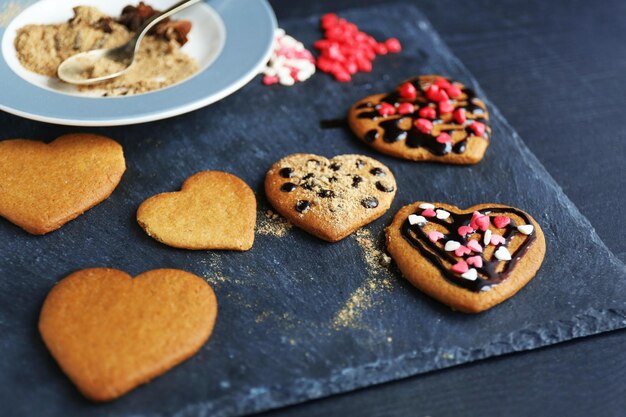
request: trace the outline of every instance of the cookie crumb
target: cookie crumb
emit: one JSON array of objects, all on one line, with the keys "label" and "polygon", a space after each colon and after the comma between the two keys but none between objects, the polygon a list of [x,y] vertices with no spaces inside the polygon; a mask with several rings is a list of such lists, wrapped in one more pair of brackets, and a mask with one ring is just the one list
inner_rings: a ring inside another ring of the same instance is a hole
[{"label": "cookie crumb", "polygon": [[256,230],[258,234],[264,235],[268,235],[276,237],[281,237],[285,236],[287,232],[291,229],[292,225],[290,222],[278,214],[271,210],[266,210],[263,214],[258,225]]}]

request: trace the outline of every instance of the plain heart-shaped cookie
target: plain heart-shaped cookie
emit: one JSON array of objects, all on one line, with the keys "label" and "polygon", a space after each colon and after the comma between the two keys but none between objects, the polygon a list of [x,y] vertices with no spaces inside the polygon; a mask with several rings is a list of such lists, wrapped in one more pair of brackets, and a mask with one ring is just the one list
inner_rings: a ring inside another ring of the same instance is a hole
[{"label": "plain heart-shaped cookie", "polygon": [[57,229],[63,225],[109,197],[119,182],[125,170],[125,163],[122,147],[115,141],[103,136],[88,134],[72,134],[59,137],[49,144],[36,141],[19,139],[0,141],[0,215],[32,234],[44,234]]},{"label": "plain heart-shaped cookie", "polygon": [[396,191],[396,183],[393,175],[387,167],[374,159],[360,155],[342,155],[329,159],[313,154],[292,154],[276,162],[267,173],[265,183],[266,194],[273,207],[283,216],[302,229],[322,239],[332,242],[342,239],[361,227],[380,217],[389,208]]},{"label": "plain heart-shaped cookie", "polygon": [[546,246],[543,233],[539,225],[530,215],[519,209],[497,204],[482,204],[463,210],[449,204],[417,202],[402,208],[386,231],[388,251],[407,280],[422,291],[457,310],[474,313],[481,312],[511,297],[534,277],[544,258]]},{"label": "plain heart-shaped cookie", "polygon": [[180,191],[159,194],[148,199],[141,204],[137,212],[137,221],[148,235],[161,242],[173,247],[198,250],[220,249],[247,250],[253,246],[256,217],[256,200],[253,192],[243,180],[229,173],[214,171],[204,171],[189,177],[184,183]]},{"label": "plain heart-shaped cookie", "polygon": [[462,84],[437,75],[423,75],[406,80],[390,93],[372,95],[360,100],[351,107],[348,116],[349,125],[357,137],[373,148],[383,153],[406,159],[418,161],[432,161],[455,164],[475,164],[481,160],[489,144],[491,133],[488,111],[483,101],[475,96],[474,92]]},{"label": "plain heart-shaped cookie", "polygon": [[174,269],[159,269],[145,272],[134,278],[122,271],[106,268],[93,268],[75,272],[58,283],[49,293],[42,307],[38,328],[47,347],[62,369],[84,395],[95,401],[109,401],[156,377],[193,355],[208,339],[213,329],[217,313],[217,302],[213,290],[203,279],[191,273]]}]

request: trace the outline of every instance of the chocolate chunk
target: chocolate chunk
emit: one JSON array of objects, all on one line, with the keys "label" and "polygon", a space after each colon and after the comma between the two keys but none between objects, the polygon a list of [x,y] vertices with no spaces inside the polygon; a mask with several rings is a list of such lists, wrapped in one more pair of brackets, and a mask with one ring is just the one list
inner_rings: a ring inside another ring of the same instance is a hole
[{"label": "chocolate chunk", "polygon": [[353,178],[352,187],[357,188],[358,188],[359,184],[363,181],[363,178],[361,176],[357,175],[356,174]]},{"label": "chocolate chunk", "polygon": [[286,192],[290,192],[294,191],[297,187],[298,186],[292,183],[288,182],[286,183],[284,183],[280,188],[281,191]]},{"label": "chocolate chunk", "polygon": [[382,183],[381,181],[377,181],[376,184],[375,183],[377,189],[384,192],[393,192],[394,190],[393,186],[391,186],[387,184]]},{"label": "chocolate chunk", "polygon": [[319,197],[326,198],[330,198],[335,197],[335,192],[331,190],[323,189],[325,190],[321,190],[318,194]]},{"label": "chocolate chunk", "polygon": [[279,172],[280,176],[284,178],[291,178],[293,175],[293,169],[289,167],[284,167],[286,168],[282,168]]},{"label": "chocolate chunk", "polygon": [[306,212],[310,209],[311,205],[311,203],[307,200],[299,200],[296,205],[296,210],[301,213],[305,213]]},{"label": "chocolate chunk", "polygon": [[330,169],[334,171],[338,171],[341,167],[341,165],[337,163],[333,163],[329,166],[330,168]]},{"label": "chocolate chunk", "polygon": [[379,203],[376,197],[367,197],[361,200],[361,205],[366,208],[375,208],[377,207]]},{"label": "chocolate chunk", "polygon": [[313,178],[316,176],[312,173],[309,173],[305,175],[302,179],[303,180],[307,180],[311,178]]},{"label": "chocolate chunk", "polygon": [[331,177],[327,180],[330,182],[336,182],[339,180],[334,176],[332,177]]},{"label": "chocolate chunk", "polygon": [[383,169],[379,167],[375,167],[370,170],[370,174],[377,176],[384,177],[386,174]]}]

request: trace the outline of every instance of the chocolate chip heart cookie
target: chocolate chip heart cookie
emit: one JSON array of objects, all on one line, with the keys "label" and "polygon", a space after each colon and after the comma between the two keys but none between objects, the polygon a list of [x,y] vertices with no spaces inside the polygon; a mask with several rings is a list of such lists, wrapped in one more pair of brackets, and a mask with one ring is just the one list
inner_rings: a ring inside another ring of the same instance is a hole
[{"label": "chocolate chip heart cookie", "polygon": [[220,249],[247,250],[252,247],[254,239],[254,230],[256,219],[256,200],[253,192],[243,180],[229,173],[214,171],[204,171],[191,176],[184,182],[181,191],[158,194],[148,199],[141,204],[137,212],[137,221],[148,235],[161,242],[173,247],[200,250]]},{"label": "chocolate chip heart cookie", "polygon": [[354,231],[378,218],[389,208],[396,191],[396,185],[394,177],[390,170],[379,162],[366,156],[356,155],[342,155],[329,159],[313,154],[292,154],[275,163],[267,173],[265,183],[266,194],[270,202],[278,212],[298,227],[322,239],[333,242],[343,239]]},{"label": "chocolate chip heart cookie", "polygon": [[437,75],[425,75],[412,78],[402,83],[391,93],[368,96],[354,104],[349,111],[348,120],[350,127],[359,138],[373,148],[383,153],[406,159],[418,161],[433,161],[454,164],[475,164],[481,160],[489,144],[491,133],[488,111],[483,101],[475,96],[474,92],[462,84]]},{"label": "chocolate chip heart cookie", "polygon": [[42,307],[39,323],[39,330],[46,345],[62,369],[84,395],[95,401],[109,401],[156,377],[193,355],[207,340],[212,332],[217,314],[217,302],[213,290],[202,278],[184,271],[172,269],[161,269],[145,272],[134,278],[122,271],[106,268],[93,268],[75,272],[58,283],[49,293]]},{"label": "chocolate chip heart cookie", "polygon": [[516,208],[495,204],[482,204],[463,210],[451,205],[440,203],[417,202],[402,208],[386,231],[388,251],[407,280],[422,291],[457,310],[474,313],[481,312],[511,297],[532,279],[542,264],[546,247],[543,233],[539,225],[530,215]]},{"label": "chocolate chip heart cookie", "polygon": [[0,215],[32,234],[44,234],[57,229],[63,225],[109,197],[118,184],[125,170],[125,161],[122,148],[116,141],[103,136],[88,134],[72,134],[59,137],[49,144],[36,141],[19,139],[0,141]]}]

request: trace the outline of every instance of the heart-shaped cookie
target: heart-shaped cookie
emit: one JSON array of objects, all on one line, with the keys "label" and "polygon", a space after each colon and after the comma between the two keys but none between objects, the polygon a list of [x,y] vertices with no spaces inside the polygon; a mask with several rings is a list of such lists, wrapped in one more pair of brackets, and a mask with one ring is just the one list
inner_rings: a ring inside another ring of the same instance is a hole
[{"label": "heart-shaped cookie", "polygon": [[540,226],[531,216],[519,209],[497,204],[482,204],[463,210],[451,205],[440,203],[416,202],[401,209],[396,215],[392,223],[386,230],[388,251],[405,277],[420,290],[457,310],[474,313],[483,311],[511,297],[532,279],[541,265],[545,254],[545,240]]},{"label": "heart-shaped cookie", "polygon": [[402,83],[391,93],[368,96],[354,104],[349,111],[348,120],[350,127],[359,138],[373,148],[383,153],[406,159],[421,161],[432,161],[455,164],[475,164],[481,160],[489,144],[491,133],[488,111],[483,101],[475,96],[474,92],[460,83],[451,81],[444,77],[433,75],[425,75],[412,78]]},{"label": "heart-shaped cookie", "polygon": [[388,168],[374,159],[360,155],[342,155],[329,159],[313,154],[292,154],[275,163],[267,173],[265,183],[266,194],[273,207],[283,216],[302,229],[322,239],[332,242],[340,240],[384,214],[389,207],[395,195],[396,187],[394,176]]},{"label": "heart-shaped cookie", "polygon": [[203,279],[191,273],[174,269],[159,269],[145,272],[134,278],[122,271],[106,268],[93,268],[75,272],[58,283],[49,293],[42,307],[38,328],[47,347],[65,373],[85,396],[95,401],[110,401],[161,374],[193,355],[206,342],[212,331],[217,313],[217,303],[213,290]]},{"label": "heart-shaped cookie", "polygon": [[220,249],[247,250],[252,247],[254,239],[254,230],[256,219],[256,200],[253,192],[243,180],[231,174],[215,171],[204,171],[189,177],[184,183],[180,191],[159,194],[148,199],[141,204],[137,212],[137,221],[147,234],[159,241],[173,247],[198,250]]},{"label": "heart-shaped cookie", "polygon": [[125,170],[125,163],[122,147],[113,140],[102,136],[89,134],[71,134],[59,137],[49,144],[36,141],[19,139],[0,141],[0,215],[32,234],[44,234],[57,229],[107,198],[117,186]]}]

